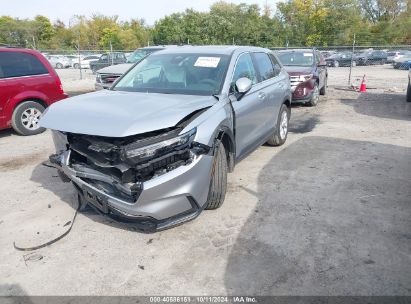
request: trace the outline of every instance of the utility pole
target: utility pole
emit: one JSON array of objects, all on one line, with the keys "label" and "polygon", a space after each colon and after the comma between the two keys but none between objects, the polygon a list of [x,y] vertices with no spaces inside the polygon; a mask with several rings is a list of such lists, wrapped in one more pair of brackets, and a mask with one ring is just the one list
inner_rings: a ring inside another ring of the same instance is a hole
[{"label": "utility pole", "polygon": [[353,39],[352,49],[351,60],[349,74],[348,82],[348,86],[352,85],[351,84],[351,76],[353,61],[354,54],[355,42],[355,34],[354,32]]},{"label": "utility pole", "polygon": [[110,41],[110,53],[111,61],[111,65],[113,65],[113,52],[111,40]]}]

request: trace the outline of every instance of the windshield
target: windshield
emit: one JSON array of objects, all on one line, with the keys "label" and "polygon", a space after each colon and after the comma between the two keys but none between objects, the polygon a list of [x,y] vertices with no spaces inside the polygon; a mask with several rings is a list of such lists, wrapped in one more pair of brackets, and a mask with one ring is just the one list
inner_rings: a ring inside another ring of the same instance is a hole
[{"label": "windshield", "polygon": [[283,65],[288,66],[312,66],[314,61],[313,53],[311,52],[299,52],[291,51],[289,52],[280,52],[279,51],[278,56]]},{"label": "windshield", "polygon": [[229,56],[225,55],[207,54],[155,54],[145,58],[133,68],[122,78],[118,82],[113,88],[115,90],[154,93],[174,94],[197,95],[204,95],[204,96],[217,94],[220,92],[229,61]]},{"label": "windshield", "polygon": [[141,49],[137,50],[130,55],[127,60],[128,63],[136,63],[146,56],[152,52],[153,51],[149,50],[148,50]]}]

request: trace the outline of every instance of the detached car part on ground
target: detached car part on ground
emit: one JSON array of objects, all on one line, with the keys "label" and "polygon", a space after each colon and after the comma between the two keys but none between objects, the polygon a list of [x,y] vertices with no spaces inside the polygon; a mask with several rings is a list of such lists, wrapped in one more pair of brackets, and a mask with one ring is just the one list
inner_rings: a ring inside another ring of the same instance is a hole
[{"label": "detached car part on ground", "polygon": [[327,64],[320,52],[312,49],[289,49],[278,51],[277,54],[281,62],[290,76],[292,96],[293,102],[303,103],[312,106],[316,106],[319,101],[319,96],[326,94],[327,83],[328,77]]},{"label": "detached car part on ground", "polygon": [[225,197],[227,182],[227,172],[233,171],[236,163],[264,143],[276,146],[283,144],[287,138],[291,96],[289,76],[273,54],[268,49],[247,47],[190,47],[159,51],[145,58],[119,79],[111,89],[74,97],[50,107],[41,120],[42,126],[52,129],[57,153],[49,157],[64,181],[72,181],[78,191],[80,200],[89,204],[102,213],[118,220],[131,222],[142,230],[151,231],[164,229],[195,218],[204,209],[215,209],[221,206]]}]

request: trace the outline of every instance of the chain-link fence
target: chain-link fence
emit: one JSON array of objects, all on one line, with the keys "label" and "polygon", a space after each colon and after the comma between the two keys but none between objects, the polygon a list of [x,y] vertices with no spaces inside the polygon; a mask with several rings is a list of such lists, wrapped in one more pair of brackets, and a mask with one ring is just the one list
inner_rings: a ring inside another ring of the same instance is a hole
[{"label": "chain-link fence", "polygon": [[[349,87],[358,88],[364,79],[368,89],[375,89],[379,90],[401,92],[406,89],[408,80],[407,73],[411,66],[411,45],[373,46],[358,46],[354,44],[350,46],[317,47],[325,59],[328,71],[328,85],[331,87]],[[127,58],[132,54],[133,50],[115,50],[111,51],[103,50],[86,50],[74,51],[40,50],[52,63],[55,68],[61,71],[69,69],[73,70],[72,72],[66,71],[61,76],[64,80],[64,75],[70,75],[71,79],[95,78],[93,72],[98,69],[108,66],[127,62]],[[270,48],[275,51],[285,48]],[[94,63],[98,61],[98,66]],[[306,49],[308,47],[299,47]]]}]

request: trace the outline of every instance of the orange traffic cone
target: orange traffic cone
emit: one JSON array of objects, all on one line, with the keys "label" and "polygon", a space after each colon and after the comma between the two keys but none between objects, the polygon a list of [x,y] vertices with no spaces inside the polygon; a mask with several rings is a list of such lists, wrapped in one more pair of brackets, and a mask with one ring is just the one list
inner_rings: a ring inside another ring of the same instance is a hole
[{"label": "orange traffic cone", "polygon": [[359,92],[365,92],[367,91],[366,88],[365,76],[364,74],[362,81],[360,85]]}]

